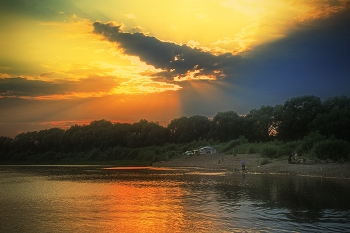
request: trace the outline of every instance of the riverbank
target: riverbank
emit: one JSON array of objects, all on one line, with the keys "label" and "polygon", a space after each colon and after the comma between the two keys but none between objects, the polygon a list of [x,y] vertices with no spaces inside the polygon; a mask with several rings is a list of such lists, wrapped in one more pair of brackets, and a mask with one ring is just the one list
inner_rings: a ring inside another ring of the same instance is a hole
[{"label": "riverbank", "polygon": [[170,161],[164,161],[153,163],[152,166],[157,167],[195,167],[212,170],[224,170],[228,172],[241,172],[241,165],[240,163],[243,158],[246,162],[246,173],[271,174],[296,175],[318,177],[333,178],[346,179],[350,179],[350,163],[331,163],[322,162],[312,163],[312,162],[300,164],[288,164],[288,157],[276,159],[269,159],[267,164],[262,165],[264,160],[260,154],[250,154],[226,155],[218,153],[214,154],[184,156]]}]

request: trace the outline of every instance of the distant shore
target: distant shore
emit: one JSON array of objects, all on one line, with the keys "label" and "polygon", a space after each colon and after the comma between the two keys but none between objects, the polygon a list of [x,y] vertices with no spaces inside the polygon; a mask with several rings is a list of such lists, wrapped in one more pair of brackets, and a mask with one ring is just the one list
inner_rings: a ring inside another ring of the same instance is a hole
[{"label": "distant shore", "polygon": [[350,163],[329,163],[323,162],[304,164],[289,164],[287,160],[289,158],[269,159],[268,164],[261,165],[264,158],[259,154],[250,154],[226,155],[218,153],[214,154],[196,155],[185,156],[172,160],[153,163],[152,166],[157,167],[195,167],[212,170],[224,170],[228,172],[241,172],[241,161],[243,158],[246,162],[246,173],[294,175],[329,178],[350,179]]}]

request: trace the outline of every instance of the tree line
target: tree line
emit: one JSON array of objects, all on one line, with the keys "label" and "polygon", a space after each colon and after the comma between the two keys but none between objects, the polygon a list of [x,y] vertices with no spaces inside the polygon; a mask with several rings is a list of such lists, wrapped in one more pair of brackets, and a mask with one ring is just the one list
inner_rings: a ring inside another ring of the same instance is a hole
[{"label": "tree line", "polygon": [[81,156],[85,153],[90,152],[90,159],[94,159],[104,152],[112,154],[109,159],[125,159],[127,153],[131,159],[136,158],[130,155],[130,151],[141,148],[163,146],[169,144],[175,145],[197,141],[226,142],[243,137],[251,143],[258,142],[282,141],[288,142],[302,139],[310,133],[315,132],[325,137],[350,142],[350,98],[343,95],[329,98],[323,101],[318,97],[309,95],[288,99],[283,105],[269,106],[262,106],[258,109],[252,109],[247,115],[239,115],[234,111],[218,112],[211,120],[207,117],[197,115],[188,117],[184,116],[174,119],[166,126],[162,126],[155,122],[150,122],[144,119],[134,123],[115,123],[105,120],[92,121],[89,125],[74,125],[66,130],[54,128],[38,131],[21,133],[14,138],[0,136],[0,161],[37,161],[51,159],[59,154],[66,156]]}]

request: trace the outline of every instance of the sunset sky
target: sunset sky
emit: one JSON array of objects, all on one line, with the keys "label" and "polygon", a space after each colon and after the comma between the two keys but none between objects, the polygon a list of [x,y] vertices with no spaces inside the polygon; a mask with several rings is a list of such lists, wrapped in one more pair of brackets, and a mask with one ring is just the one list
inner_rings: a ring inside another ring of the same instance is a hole
[{"label": "sunset sky", "polygon": [[0,135],[13,137],[23,132],[59,127],[66,129],[75,124],[88,124],[92,121],[103,119],[115,122],[133,123],[143,119],[160,123],[165,126],[174,118],[197,115],[212,117],[219,112],[234,110],[239,114],[247,114],[250,110],[266,105],[282,104],[290,98],[305,95],[314,95],[324,99],[338,95],[350,95],[350,0],[344,0],[183,0],[166,1],[162,0],[98,0],[0,0],[0,115]]}]

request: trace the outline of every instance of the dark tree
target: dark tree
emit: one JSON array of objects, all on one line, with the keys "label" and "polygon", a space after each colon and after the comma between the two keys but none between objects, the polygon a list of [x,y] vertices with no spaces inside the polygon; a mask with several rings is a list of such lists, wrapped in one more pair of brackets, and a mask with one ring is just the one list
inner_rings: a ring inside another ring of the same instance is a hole
[{"label": "dark tree", "polygon": [[243,129],[242,128],[244,121],[243,117],[240,117],[236,112],[232,111],[227,111],[229,112],[219,112],[213,119],[211,125],[211,129],[209,134],[211,138],[215,139],[213,140],[218,140],[222,142],[231,140],[236,139],[243,133]]},{"label": "dark tree", "polygon": [[326,99],[323,103],[323,109],[325,113],[330,113],[331,110],[335,108],[342,109],[350,109],[350,98],[347,97],[343,95],[339,95],[341,96],[337,96]]},{"label": "dark tree", "polygon": [[38,142],[36,138],[37,138],[37,131],[33,131],[35,132],[28,132],[22,133],[16,136],[11,146],[15,152],[19,153],[28,151],[32,152],[36,152],[36,146]]},{"label": "dark tree", "polygon": [[37,132],[35,142],[36,140],[36,150],[39,152],[53,151],[57,151],[57,152],[61,150],[61,141],[65,131],[63,129],[57,128],[53,128],[49,129],[43,130]]},{"label": "dark tree", "polygon": [[322,104],[320,98],[318,97],[308,95],[306,96],[296,97],[289,100],[285,102],[279,125],[277,130],[279,138],[285,141],[289,141],[294,140],[301,139],[306,136],[309,131],[310,124],[316,116],[322,109]]},{"label": "dark tree", "polygon": [[127,123],[115,123],[114,126],[114,138],[115,145],[113,146],[119,146],[126,147],[128,144],[128,139],[130,134],[132,134],[132,125]]},{"label": "dark tree", "polygon": [[350,98],[343,96],[332,97],[323,102],[323,113],[319,113],[316,117],[311,124],[310,130],[321,132],[319,133],[328,137],[334,136],[335,138],[350,141]]},{"label": "dark tree", "polygon": [[274,108],[271,106],[261,106],[260,109],[255,109],[251,110],[249,114],[246,117],[246,121],[249,123],[246,126],[250,133],[246,136],[249,141],[258,141],[265,142],[269,140],[275,133],[275,129]]},{"label": "dark tree", "polygon": [[[309,144],[305,138],[308,134],[311,139],[328,138],[334,141],[350,141],[350,98],[343,96],[336,96],[328,99],[323,102],[317,97],[308,95],[293,98],[286,101],[284,105],[268,106],[262,106],[258,109],[253,109],[245,116],[239,116],[235,111],[220,112],[211,120],[204,116],[197,115],[189,117],[184,116],[172,120],[168,126],[164,127],[154,122],[149,122],[144,119],[132,124],[124,123],[115,123],[105,120],[92,121],[89,125],[74,125],[66,130],[55,128],[18,134],[14,139],[0,136],[0,161],[13,162],[55,162],[66,158],[76,160],[83,159],[100,160],[123,159],[138,159],[143,156],[154,158],[153,152],[143,155],[141,147],[161,146],[169,142],[176,143],[188,143],[204,139],[212,139],[216,141],[227,142],[243,136],[251,142],[265,142],[275,138],[286,141],[294,141],[302,139]],[[161,150],[154,150],[156,154],[158,156]],[[310,145],[304,145],[310,151]],[[325,146],[333,147],[333,143]]]},{"label": "dark tree", "polygon": [[171,141],[177,143],[185,143],[200,139],[201,138],[206,138],[210,129],[210,121],[207,117],[196,115],[195,116],[189,117],[183,116],[179,118],[172,120],[168,127],[170,135]]},{"label": "dark tree", "polygon": [[0,160],[5,161],[10,159],[11,155],[11,144],[13,143],[13,139],[9,137],[0,136]]},{"label": "dark tree", "polygon": [[138,122],[131,125],[131,132],[128,136],[127,143],[128,147],[134,148],[151,146],[156,145],[161,145],[167,142],[168,136],[168,130],[157,123],[153,122],[149,122],[143,119]]}]

